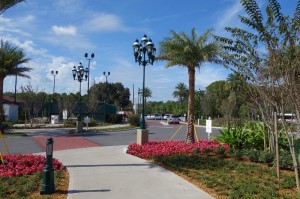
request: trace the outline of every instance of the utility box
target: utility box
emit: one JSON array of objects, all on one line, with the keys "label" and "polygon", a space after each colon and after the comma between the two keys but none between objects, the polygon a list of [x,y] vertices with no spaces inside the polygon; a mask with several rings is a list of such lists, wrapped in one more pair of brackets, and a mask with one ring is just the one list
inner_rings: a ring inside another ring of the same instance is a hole
[{"label": "utility box", "polygon": [[58,124],[58,120],[59,116],[57,115],[51,115],[51,124]]}]

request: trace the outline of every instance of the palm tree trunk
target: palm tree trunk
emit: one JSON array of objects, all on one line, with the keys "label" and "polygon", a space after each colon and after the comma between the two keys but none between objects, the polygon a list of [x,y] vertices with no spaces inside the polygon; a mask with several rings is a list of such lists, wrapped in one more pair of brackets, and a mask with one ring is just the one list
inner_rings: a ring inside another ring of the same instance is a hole
[{"label": "palm tree trunk", "polygon": [[194,103],[195,85],[195,68],[193,67],[188,67],[189,81],[189,89],[188,106],[188,133],[187,133],[185,142],[188,143],[193,143],[195,142],[194,131]]}]

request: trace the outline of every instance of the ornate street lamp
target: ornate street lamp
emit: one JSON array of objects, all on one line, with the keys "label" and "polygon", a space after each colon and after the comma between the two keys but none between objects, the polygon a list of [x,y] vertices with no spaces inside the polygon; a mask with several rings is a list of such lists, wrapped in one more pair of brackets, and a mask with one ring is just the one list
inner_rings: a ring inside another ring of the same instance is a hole
[{"label": "ornate street lamp", "polygon": [[146,129],[145,124],[144,112],[145,110],[145,97],[144,93],[145,85],[145,66],[149,64],[153,65],[153,63],[155,59],[155,55],[156,49],[153,44],[151,39],[148,39],[146,35],[144,35],[140,42],[140,44],[138,39],[137,38],[133,44],[133,49],[135,60],[135,62],[138,62],[140,66],[141,64],[143,67],[143,78],[142,97],[142,112],[140,120],[140,129]]},{"label": "ornate street lamp", "polygon": [[[94,53],[91,54],[91,57],[88,56],[88,53],[85,53],[85,57],[88,61],[88,71],[90,71],[90,62],[94,57]],[[89,76],[89,72],[88,74],[88,89],[87,93],[88,91],[88,97],[89,95],[89,78],[90,80]]]},{"label": "ornate street lamp", "polygon": [[74,66],[72,72],[74,80],[78,80],[78,81],[80,84],[80,88],[79,93],[80,91],[79,104],[79,115],[78,119],[76,123],[77,128],[77,132],[78,132],[82,131],[83,127],[82,121],[81,118],[82,111],[81,106],[81,83],[82,81],[86,81],[88,79],[89,71],[87,67],[85,70],[80,61],[79,66]]}]

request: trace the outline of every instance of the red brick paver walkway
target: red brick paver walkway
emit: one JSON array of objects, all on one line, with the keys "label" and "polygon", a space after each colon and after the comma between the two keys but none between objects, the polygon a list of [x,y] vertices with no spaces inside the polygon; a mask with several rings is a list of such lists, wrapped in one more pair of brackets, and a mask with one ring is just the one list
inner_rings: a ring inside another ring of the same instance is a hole
[{"label": "red brick paver walkway", "polygon": [[[92,147],[96,147],[100,146],[100,145],[93,142],[87,140],[83,138],[78,137],[66,136],[54,136],[56,137],[52,137],[54,142],[53,146],[53,150],[55,151],[71,149],[83,148]],[[34,136],[33,139],[41,146],[44,151],[46,150],[46,140],[50,137],[48,136]]]}]

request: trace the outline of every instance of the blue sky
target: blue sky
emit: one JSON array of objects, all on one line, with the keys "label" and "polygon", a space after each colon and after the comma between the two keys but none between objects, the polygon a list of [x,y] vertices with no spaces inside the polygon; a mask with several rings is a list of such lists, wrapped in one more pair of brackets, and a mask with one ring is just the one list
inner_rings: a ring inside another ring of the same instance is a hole
[{"label": "blue sky", "polygon": [[[44,91],[51,94],[53,90],[53,78],[51,71],[57,71],[55,92],[75,93],[79,91],[79,83],[73,80],[71,69],[81,61],[86,68],[89,64],[84,55],[94,53],[95,57],[91,60],[90,71],[90,86],[94,83],[105,82],[104,71],[112,73],[108,78],[108,82],[120,82],[132,92],[134,84],[136,99],[138,87],[142,88],[142,67],[134,62],[132,46],[135,39],[141,39],[145,33],[150,37],[157,48],[160,41],[169,36],[170,30],[190,33],[194,26],[200,35],[209,28],[213,28],[216,35],[225,35],[224,27],[228,26],[233,27],[240,25],[237,15],[244,15],[243,9],[238,0],[187,0],[183,1],[177,0],[154,0],[150,1],[142,0],[35,0],[28,0],[4,12],[0,17],[0,35],[1,39],[10,41],[24,50],[26,54],[32,60],[26,65],[34,69],[29,74],[32,79],[18,78],[18,92],[21,86],[30,84],[38,91]],[[180,82],[188,83],[187,69],[180,67],[165,68],[165,62],[155,62],[154,65],[146,65],[146,86],[152,90],[152,97],[149,101],[160,101],[175,100],[172,95],[176,85]],[[203,89],[214,81],[227,79],[229,72],[222,66],[206,63],[196,72],[196,89]],[[286,13],[293,13],[297,0],[278,0]],[[9,91],[14,92],[15,77],[6,77],[4,83],[4,92]],[[87,82],[82,82],[82,95],[87,92]],[[260,0],[258,5],[262,6],[266,5],[266,0]]]}]

